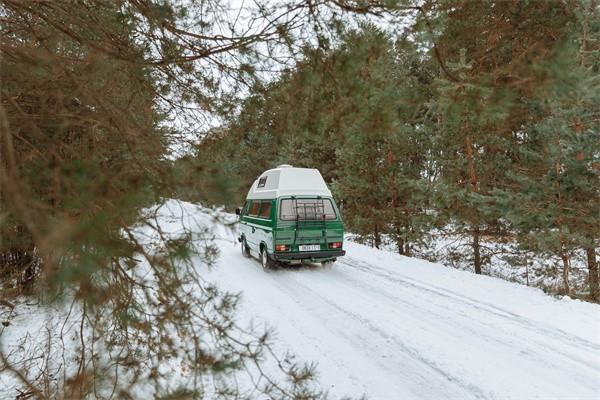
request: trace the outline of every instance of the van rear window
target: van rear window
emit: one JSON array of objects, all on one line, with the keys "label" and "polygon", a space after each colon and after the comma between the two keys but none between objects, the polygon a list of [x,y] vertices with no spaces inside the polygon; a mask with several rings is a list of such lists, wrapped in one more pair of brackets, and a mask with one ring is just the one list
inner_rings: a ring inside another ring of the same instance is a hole
[{"label": "van rear window", "polygon": [[280,214],[279,216],[281,220],[321,220],[325,219],[327,220],[336,219],[336,214],[330,199],[282,199],[280,205]]}]

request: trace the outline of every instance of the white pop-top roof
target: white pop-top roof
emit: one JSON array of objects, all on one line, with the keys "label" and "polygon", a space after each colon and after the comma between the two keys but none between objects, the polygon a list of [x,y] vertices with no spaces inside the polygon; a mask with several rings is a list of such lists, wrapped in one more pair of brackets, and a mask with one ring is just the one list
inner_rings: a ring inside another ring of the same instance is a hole
[{"label": "white pop-top roof", "polygon": [[276,168],[268,170],[261,174],[254,182],[247,195],[247,199],[274,199],[283,196],[314,196],[331,197],[332,195],[318,169],[300,168],[295,168],[289,165],[281,165]]}]

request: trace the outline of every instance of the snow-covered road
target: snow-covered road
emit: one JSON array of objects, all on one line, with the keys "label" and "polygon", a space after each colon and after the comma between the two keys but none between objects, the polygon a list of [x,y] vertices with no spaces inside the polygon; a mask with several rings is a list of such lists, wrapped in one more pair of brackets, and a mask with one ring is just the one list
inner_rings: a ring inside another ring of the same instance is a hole
[{"label": "snow-covered road", "polygon": [[257,260],[243,258],[236,242],[220,239],[221,256],[217,267],[209,271],[207,278],[223,288],[243,294],[240,312],[243,323],[258,322],[275,328],[278,350],[295,352],[302,360],[318,362],[319,380],[334,398],[344,395],[358,396],[364,394],[373,399],[600,399],[600,306],[571,300],[556,300],[535,289],[447,268],[442,266],[373,249],[353,243],[345,243],[348,254],[328,270],[320,267],[284,268],[265,273]]}]

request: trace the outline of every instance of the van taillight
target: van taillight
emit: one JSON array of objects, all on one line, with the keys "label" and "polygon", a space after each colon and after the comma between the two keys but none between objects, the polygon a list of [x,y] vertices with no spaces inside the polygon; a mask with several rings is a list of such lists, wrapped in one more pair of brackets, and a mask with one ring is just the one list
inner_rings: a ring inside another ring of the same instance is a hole
[{"label": "van taillight", "polygon": [[329,243],[329,248],[333,249],[337,249],[342,247],[342,242],[331,242],[333,243]]},{"label": "van taillight", "polygon": [[275,246],[275,251],[285,251],[289,250],[289,246],[287,245],[279,244]]}]

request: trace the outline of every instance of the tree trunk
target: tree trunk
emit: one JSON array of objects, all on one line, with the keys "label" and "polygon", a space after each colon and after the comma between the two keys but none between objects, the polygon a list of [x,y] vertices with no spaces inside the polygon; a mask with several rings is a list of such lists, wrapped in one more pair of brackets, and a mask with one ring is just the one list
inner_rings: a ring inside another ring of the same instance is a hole
[{"label": "tree trunk", "polygon": [[564,290],[566,294],[566,295],[570,295],[571,291],[570,292],[569,276],[569,272],[570,268],[569,263],[569,258],[565,252],[561,249],[560,257],[561,257],[563,264],[563,268],[562,275]]},{"label": "tree trunk", "polygon": [[394,154],[392,150],[391,146],[388,142],[387,158],[386,163],[388,171],[392,170],[389,176],[389,187],[391,190],[391,206],[393,214],[392,215],[392,225],[395,230],[397,239],[397,243],[398,251],[400,255],[404,255],[404,248],[405,240],[400,236],[401,232],[401,229],[397,215],[398,211],[398,196],[395,179],[396,179],[396,173],[394,168]]},{"label": "tree trunk", "polygon": [[396,241],[397,243],[398,253],[401,255],[405,255],[405,244],[403,239],[399,237],[398,237]]},{"label": "tree trunk", "polygon": [[379,229],[379,225],[375,224],[374,229],[374,247],[378,249],[379,249],[381,244],[381,237]]},{"label": "tree trunk", "polygon": [[564,250],[565,240],[563,234],[562,196],[560,191],[562,190],[559,177],[561,176],[561,160],[562,158],[560,138],[560,133],[557,133],[557,147],[559,151],[558,159],[555,164],[555,170],[557,178],[556,181],[556,194],[558,215],[556,219],[556,226],[558,231],[560,247],[559,254],[562,260],[563,266],[562,277],[564,290],[566,295],[570,295],[569,272],[570,268],[569,263],[569,258]]},{"label": "tree trunk", "polygon": [[398,195],[395,184],[396,174],[395,170],[393,169],[394,161],[394,155],[390,145],[388,145],[387,162],[387,166],[388,170],[392,169],[389,179],[389,183],[392,193],[391,205],[393,209],[397,208],[398,204]]},{"label": "tree trunk", "polygon": [[[469,184],[468,187],[470,192],[474,193],[478,193],[478,178],[475,166],[474,153],[474,146],[471,137],[468,133],[465,137],[465,149],[468,165]],[[474,267],[476,275],[482,273],[481,265],[480,242],[480,229],[478,216],[476,215],[473,220],[478,221],[472,225],[472,234],[473,240],[472,244],[474,256]],[[465,129],[468,130],[468,126],[465,122]]]},{"label": "tree trunk", "polygon": [[473,244],[472,242],[474,257],[474,265],[476,274],[481,274],[482,272],[481,264],[480,243],[480,232],[479,225],[476,225],[473,230]]},{"label": "tree trunk", "polygon": [[592,299],[596,301],[600,301],[600,294],[599,281],[598,266],[595,249],[592,247],[587,247],[586,249],[588,272],[588,279],[590,290],[590,294]]},{"label": "tree trunk", "polygon": [[527,257],[525,258],[525,262],[526,280],[526,285],[528,286],[530,285],[529,278],[529,262]]},{"label": "tree trunk", "polygon": [[469,187],[471,192],[477,193],[478,189],[477,187],[478,183],[478,179],[475,167],[474,154],[473,144],[470,135],[467,134],[465,137],[465,147],[468,165],[469,183]]}]

